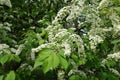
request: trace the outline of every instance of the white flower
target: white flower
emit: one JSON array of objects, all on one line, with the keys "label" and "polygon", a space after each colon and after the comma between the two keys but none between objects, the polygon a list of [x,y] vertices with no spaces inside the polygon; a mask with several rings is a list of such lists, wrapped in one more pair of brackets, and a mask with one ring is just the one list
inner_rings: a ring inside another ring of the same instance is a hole
[{"label": "white flower", "polygon": [[5,44],[0,44],[0,50],[2,50],[6,48],[9,48],[9,45]]},{"label": "white flower", "polygon": [[69,43],[65,42],[62,44],[62,47],[64,47],[64,55],[69,56],[70,56],[71,52],[71,47]]},{"label": "white flower", "polygon": [[98,44],[104,41],[103,38],[97,35],[89,35],[90,45],[91,49],[95,49],[97,45]]},{"label": "white flower", "polygon": [[115,69],[113,68],[108,69],[115,74],[120,77],[120,73]]},{"label": "white flower", "polygon": [[14,53],[16,53],[17,50],[15,48],[11,48],[11,51]]},{"label": "white flower", "polygon": [[80,13],[82,12],[84,7],[83,8],[84,2],[83,0],[73,0],[73,4],[74,3],[71,7],[71,12],[67,18],[66,17],[66,21],[70,22],[71,21],[75,19],[81,15]]},{"label": "white flower", "polygon": [[19,45],[18,49],[17,49],[15,54],[17,55],[21,55],[20,54],[25,46],[22,44],[20,45]]},{"label": "white flower", "polygon": [[97,9],[101,9],[107,6],[109,1],[110,0],[102,0],[97,8]]},{"label": "white flower", "polygon": [[120,59],[120,52],[116,52],[118,53],[109,54],[107,57],[107,59],[112,59],[116,61],[119,61]]}]

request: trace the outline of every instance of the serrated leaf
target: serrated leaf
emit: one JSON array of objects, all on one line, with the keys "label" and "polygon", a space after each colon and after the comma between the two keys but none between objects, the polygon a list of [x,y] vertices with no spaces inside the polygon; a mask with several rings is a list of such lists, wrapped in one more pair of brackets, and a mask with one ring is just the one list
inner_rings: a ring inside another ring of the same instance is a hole
[{"label": "serrated leaf", "polygon": [[8,76],[4,79],[7,80],[15,80],[15,75],[14,71],[10,71],[7,75]]},{"label": "serrated leaf", "polygon": [[67,69],[69,64],[68,64],[67,60],[60,56],[59,57],[61,66],[66,70]]}]

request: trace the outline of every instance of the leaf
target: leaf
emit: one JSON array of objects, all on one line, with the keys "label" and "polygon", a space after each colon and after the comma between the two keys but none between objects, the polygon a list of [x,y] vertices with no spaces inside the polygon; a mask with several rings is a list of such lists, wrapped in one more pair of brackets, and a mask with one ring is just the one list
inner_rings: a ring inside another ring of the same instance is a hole
[{"label": "leaf", "polygon": [[68,64],[67,60],[60,56],[59,57],[61,66],[66,70],[67,69],[69,64]]},{"label": "leaf", "polygon": [[43,55],[47,55],[53,53],[53,52],[54,51],[49,48],[45,48],[43,49],[39,52],[39,56]]},{"label": "leaf", "polygon": [[15,75],[14,71],[10,71],[7,75],[8,76],[4,79],[7,80],[15,80]]},{"label": "leaf", "polygon": [[113,44],[115,44],[120,43],[120,39],[117,39],[110,42]]},{"label": "leaf", "polygon": [[57,54],[54,53],[50,55],[44,63],[43,66],[43,72],[45,73],[49,71],[50,70],[52,70],[56,68],[59,64],[59,56],[58,58]]},{"label": "leaf", "polygon": [[21,60],[19,56],[15,55],[12,56],[14,56],[13,59],[14,60],[17,62],[20,62]]},{"label": "leaf", "polygon": [[44,61],[42,68],[43,66],[43,72],[46,73],[51,69],[52,69],[52,64],[51,63],[53,60],[51,54],[45,61],[45,63]]},{"label": "leaf", "polygon": [[52,67],[55,69],[59,64],[59,58],[56,54],[53,54],[52,58],[53,56]]},{"label": "leaf", "polygon": [[43,62],[49,55],[42,54],[40,55],[39,56],[35,61],[34,68],[32,69],[34,69],[43,64]]},{"label": "leaf", "polygon": [[114,8],[119,14],[120,12],[120,7],[116,7]]},{"label": "leaf", "polygon": [[63,57],[65,57],[64,52],[63,50],[60,50],[58,54]]},{"label": "leaf", "polygon": [[117,64],[115,63],[117,62],[110,60],[109,61],[108,60],[106,64],[107,66],[108,67],[113,67]]},{"label": "leaf", "polygon": [[79,75],[74,75],[70,76],[69,80],[80,80],[80,79]]},{"label": "leaf", "polygon": [[50,54],[52,51],[51,49],[46,48],[44,49],[39,52],[39,56],[38,57],[35,61],[35,63],[33,69],[37,68],[38,66],[42,65],[46,58],[48,58]]},{"label": "leaf", "polygon": [[1,77],[0,75],[0,80],[3,80],[3,76],[4,78],[3,74]]},{"label": "leaf", "polygon": [[9,55],[5,55],[0,59],[0,63],[3,65],[8,61],[10,56]]}]

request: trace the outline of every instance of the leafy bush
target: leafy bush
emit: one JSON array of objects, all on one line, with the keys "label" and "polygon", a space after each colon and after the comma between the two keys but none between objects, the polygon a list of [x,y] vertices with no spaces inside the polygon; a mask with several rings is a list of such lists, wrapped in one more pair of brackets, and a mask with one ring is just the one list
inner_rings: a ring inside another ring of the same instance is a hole
[{"label": "leafy bush", "polygon": [[0,80],[119,80],[120,78],[120,62],[119,64],[120,58],[120,9],[119,4],[120,6],[120,0],[0,0],[0,36]]}]

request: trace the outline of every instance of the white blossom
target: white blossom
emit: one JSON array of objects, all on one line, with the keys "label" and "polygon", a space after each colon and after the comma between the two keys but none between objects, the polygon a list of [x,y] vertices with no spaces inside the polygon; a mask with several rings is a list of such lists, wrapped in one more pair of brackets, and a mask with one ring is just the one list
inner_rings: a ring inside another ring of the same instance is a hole
[{"label": "white blossom", "polygon": [[98,5],[97,9],[101,9],[107,6],[109,2],[109,0],[103,0],[99,3],[99,7]]},{"label": "white blossom", "polygon": [[9,45],[5,44],[0,44],[0,51],[6,48],[9,48]]},{"label": "white blossom", "polygon": [[111,60],[112,58],[112,60],[119,61],[120,59],[120,52],[115,52],[117,53],[109,54],[107,57],[107,59]]},{"label": "white blossom", "polygon": [[71,47],[69,43],[65,42],[62,44],[62,47],[64,47],[64,55],[69,56],[70,56],[71,52]]},{"label": "white blossom", "polygon": [[116,75],[120,77],[120,73],[118,72],[119,71],[113,68],[110,68],[109,70]]},{"label": "white blossom", "polygon": [[98,44],[104,41],[103,38],[97,35],[89,35],[90,44],[90,48],[93,49],[95,49],[97,45]]},{"label": "white blossom", "polygon": [[84,1],[82,0],[74,0],[71,2],[75,3],[71,6],[71,10],[70,8],[71,11],[69,15],[66,19],[67,22],[68,20],[68,22],[73,20],[80,16],[82,14],[80,14],[83,10],[84,9],[83,4],[84,6]]},{"label": "white blossom", "polygon": [[17,49],[15,54],[17,55],[21,55],[20,54],[25,46],[22,44],[20,45],[19,45],[18,49]]}]

